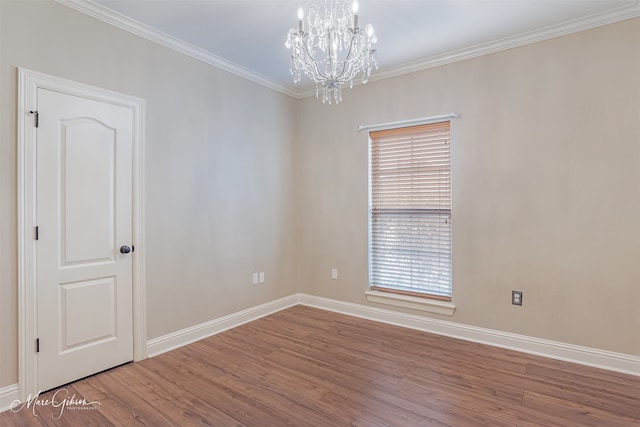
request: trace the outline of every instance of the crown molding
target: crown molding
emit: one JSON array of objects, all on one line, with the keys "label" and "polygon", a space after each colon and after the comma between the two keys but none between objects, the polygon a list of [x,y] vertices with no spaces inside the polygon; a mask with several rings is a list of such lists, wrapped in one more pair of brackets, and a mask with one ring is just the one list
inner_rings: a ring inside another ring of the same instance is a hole
[{"label": "crown molding", "polygon": [[532,31],[463,49],[458,50],[412,62],[379,71],[371,75],[368,81],[376,81],[399,76],[448,64],[510,49],[559,37],[640,16],[640,3],[636,0],[632,4],[601,13]]},{"label": "crown molding", "polygon": [[[583,18],[525,33],[430,57],[377,71],[370,76],[369,82],[379,81],[493,53],[566,35],[640,16],[640,0],[635,0],[631,4]],[[144,38],[253,82],[297,99],[307,98],[316,95],[316,86],[295,88],[283,85],[255,72],[146,25],[100,5],[90,0],[53,0],[58,3]],[[354,81],[354,87],[363,83]]]},{"label": "crown molding", "polygon": [[146,39],[233,74],[291,97],[298,98],[298,92],[271,80],[262,75],[241,66],[193,45],[176,38],[96,3],[91,0],[52,0],[58,3],[95,18]]},{"label": "crown molding", "polygon": [[[396,66],[379,70],[371,74],[368,81],[372,82],[400,76],[437,67],[448,64],[502,51],[555,38],[633,18],[640,17],[640,0],[636,0],[629,5],[583,18],[547,27],[541,29],[454,51],[449,52]],[[313,87],[301,89],[296,92],[297,99],[315,96],[317,90]],[[360,81],[354,80],[354,87],[362,85]]]}]

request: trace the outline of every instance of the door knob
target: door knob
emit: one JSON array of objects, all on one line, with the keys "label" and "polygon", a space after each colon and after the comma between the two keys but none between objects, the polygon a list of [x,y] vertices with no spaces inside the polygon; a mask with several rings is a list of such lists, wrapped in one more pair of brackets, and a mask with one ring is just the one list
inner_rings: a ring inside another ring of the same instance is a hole
[{"label": "door knob", "polygon": [[122,247],[121,245],[120,252],[123,254],[127,254],[131,252],[131,247],[127,246],[128,245],[123,245]]}]

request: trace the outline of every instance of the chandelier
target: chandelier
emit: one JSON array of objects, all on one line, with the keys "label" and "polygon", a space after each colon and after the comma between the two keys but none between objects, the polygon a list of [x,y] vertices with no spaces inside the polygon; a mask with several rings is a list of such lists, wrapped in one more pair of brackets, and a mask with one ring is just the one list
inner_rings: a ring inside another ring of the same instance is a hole
[{"label": "chandelier", "polygon": [[361,80],[363,84],[367,82],[373,67],[377,68],[376,51],[372,46],[378,41],[371,23],[362,30],[358,25],[358,4],[357,0],[351,5],[340,0],[322,0],[321,2],[310,7],[305,26],[305,17],[303,8],[298,9],[298,29],[290,28],[285,45],[287,49],[292,49],[290,68],[294,83],[299,83],[303,72],[316,83],[316,97],[318,97],[322,86],[322,101],[332,104],[332,99],[338,104],[342,99],[342,86],[347,83],[353,88],[353,80],[358,73],[362,73]]}]

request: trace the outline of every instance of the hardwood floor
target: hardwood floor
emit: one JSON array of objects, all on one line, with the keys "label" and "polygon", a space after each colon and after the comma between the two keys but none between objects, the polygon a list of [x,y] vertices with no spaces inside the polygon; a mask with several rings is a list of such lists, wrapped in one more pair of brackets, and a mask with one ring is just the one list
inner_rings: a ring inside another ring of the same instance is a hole
[{"label": "hardwood floor", "polygon": [[0,426],[122,426],[137,425],[160,426],[418,426],[425,425],[468,426],[640,426],[640,378],[453,339],[301,306],[297,306],[145,361],[121,366],[40,395],[39,402],[56,396],[57,408],[49,403],[0,414]]}]

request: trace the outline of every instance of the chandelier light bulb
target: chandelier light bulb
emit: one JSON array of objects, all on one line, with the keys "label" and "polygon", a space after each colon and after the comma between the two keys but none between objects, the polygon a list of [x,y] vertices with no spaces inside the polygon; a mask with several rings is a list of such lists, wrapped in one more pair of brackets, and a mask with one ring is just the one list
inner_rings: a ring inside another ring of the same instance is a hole
[{"label": "chandelier light bulb", "polygon": [[352,4],[353,18],[353,26],[354,30],[358,28],[358,17],[359,5],[357,0],[354,0]]},{"label": "chandelier light bulb", "polygon": [[308,31],[304,32],[303,23],[305,12],[301,7],[298,11],[298,29],[293,28],[289,30],[285,45],[287,49],[291,49],[290,71],[295,83],[300,82],[302,73],[315,81],[317,98],[321,91],[323,102],[338,103],[342,100],[342,87],[347,83],[352,87],[354,78],[360,74],[362,83],[366,83],[373,68],[377,69],[376,51],[373,45],[378,41],[372,25],[368,24],[363,30],[358,27],[358,19],[359,5],[357,0],[350,3],[346,0],[321,0],[308,8]]},{"label": "chandelier light bulb", "polygon": [[304,15],[304,11],[302,7],[299,7],[297,14],[298,16],[298,22],[299,30],[300,34],[302,34],[304,30],[303,23]]}]

